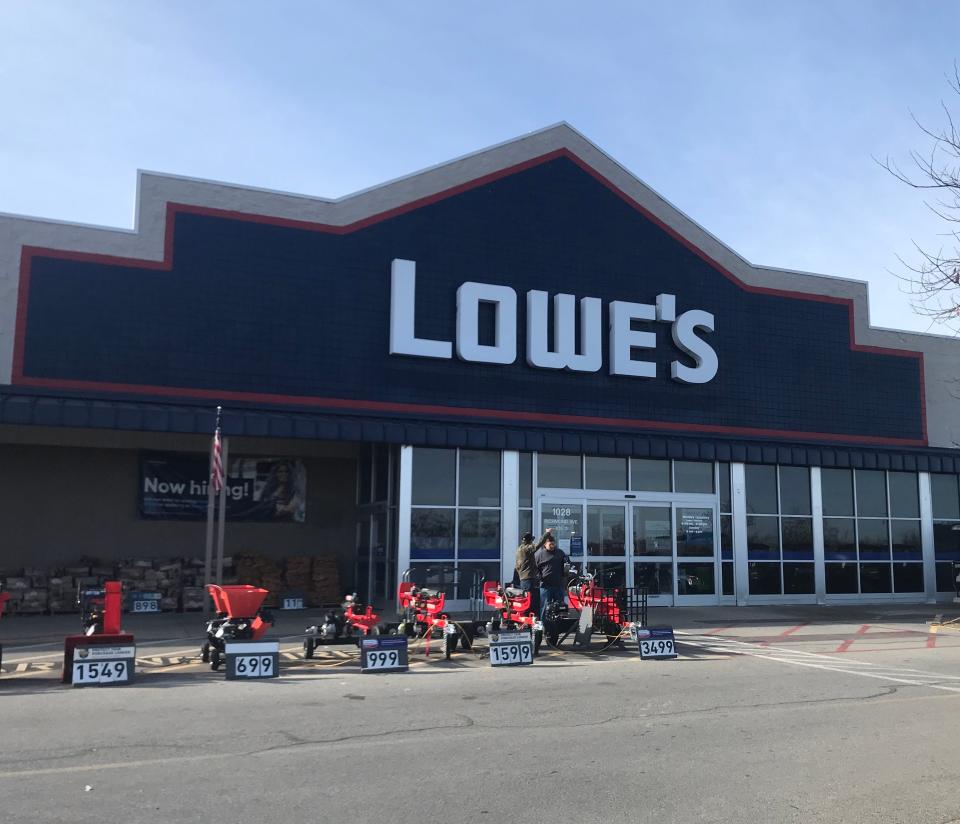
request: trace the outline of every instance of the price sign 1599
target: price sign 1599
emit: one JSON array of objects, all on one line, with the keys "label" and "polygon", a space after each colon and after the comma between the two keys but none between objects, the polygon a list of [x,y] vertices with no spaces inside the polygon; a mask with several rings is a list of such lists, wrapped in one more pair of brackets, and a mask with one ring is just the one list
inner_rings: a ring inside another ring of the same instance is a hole
[{"label": "price sign 1599", "polygon": [[499,666],[533,664],[533,646],[531,638],[523,640],[504,642],[491,642],[490,649],[490,662],[492,666]]}]

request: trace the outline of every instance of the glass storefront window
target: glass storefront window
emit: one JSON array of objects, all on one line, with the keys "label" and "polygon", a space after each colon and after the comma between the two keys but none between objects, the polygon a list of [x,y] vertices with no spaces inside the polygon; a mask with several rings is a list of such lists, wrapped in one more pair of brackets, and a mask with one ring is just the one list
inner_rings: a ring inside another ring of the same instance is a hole
[{"label": "glass storefront window", "polygon": [[891,528],[891,540],[893,551],[893,560],[922,560],[922,552],[920,528],[920,521],[908,520],[894,520],[890,522]]},{"label": "glass storefront window", "polygon": [[746,464],[745,469],[746,495],[746,506],[748,514],[775,514],[779,513],[778,504],[776,467],[772,466]]},{"label": "glass storefront window", "polygon": [[811,515],[810,475],[808,467],[794,467],[780,466],[779,471],[780,495],[780,513],[786,515]]},{"label": "glass storefront window", "polygon": [[823,468],[821,472],[821,483],[823,515],[828,516],[854,516],[854,510],[852,472],[848,469],[839,469]]},{"label": "glass storefront window", "polygon": [[462,449],[459,453],[460,466],[459,483],[459,506],[500,507],[501,472],[501,454],[495,451],[467,450]]},{"label": "glass storefront window", "polygon": [[733,561],[733,536],[732,515],[720,515],[721,535],[721,556],[724,561]]},{"label": "glass storefront window", "polygon": [[671,596],[673,592],[673,566],[671,561],[664,563],[634,563],[634,581],[636,587],[646,587],[650,596],[664,595]]},{"label": "glass storefront window", "polygon": [[632,458],[630,461],[631,491],[660,492],[671,492],[670,465],[670,460],[661,460]]},{"label": "glass storefront window", "polygon": [[931,474],[931,487],[933,514],[933,519],[950,520],[960,520],[960,495],[958,495],[958,475]]},{"label": "glass storefront window", "polygon": [[814,563],[784,563],[783,568],[783,578],[784,594],[791,595],[815,594],[815,584]]},{"label": "glass storefront window", "polygon": [[587,554],[591,556],[623,556],[625,552],[625,506],[588,505],[587,510]]},{"label": "glass storefront window", "polygon": [[596,457],[586,456],[584,461],[586,488],[590,489],[627,490],[627,462],[625,458]]},{"label": "glass storefront window", "polygon": [[857,521],[859,556],[860,560],[890,560],[890,552],[887,520],[871,519],[861,519]]},{"label": "glass storefront window", "polygon": [[825,563],[826,594],[858,594],[858,565],[854,563]]},{"label": "glass storefront window", "polygon": [[[704,508],[676,507],[676,529],[677,555],[681,557],[712,557],[714,553],[714,541],[713,510]],[[711,574],[711,587],[713,578]]]},{"label": "glass storefront window", "polygon": [[749,560],[780,560],[778,517],[774,516],[747,516],[747,536],[748,556]]},{"label": "glass storefront window", "polygon": [[458,526],[458,557],[462,559],[486,559],[493,560],[500,558],[500,510],[480,509],[462,509],[457,510]]},{"label": "glass storefront window", "polygon": [[537,457],[537,480],[539,488],[565,488],[578,489],[582,488],[581,459],[580,455],[559,455],[539,453]]},{"label": "glass storefront window", "polygon": [[712,595],[716,593],[715,582],[715,572],[714,563],[678,563],[677,567],[678,585],[678,595]]},{"label": "glass storefront window", "polygon": [[889,481],[890,513],[893,518],[920,518],[917,474],[912,472],[888,472]]},{"label": "glass storefront window", "polygon": [[678,460],[673,462],[674,476],[674,491],[681,493],[693,493],[712,494],[714,490],[714,467],[712,463],[706,462],[682,461]]},{"label": "glass storefront window", "polygon": [[525,533],[533,533],[533,511],[530,509],[519,510],[518,517],[518,535],[517,537],[519,545],[519,538]]},{"label": "glass storefront window", "polygon": [[456,485],[456,472],[457,450],[451,449],[415,448],[413,454],[412,505],[455,505]]},{"label": "glass storefront window", "polygon": [[814,560],[812,518],[783,517],[781,521],[782,536],[782,556],[784,560]]},{"label": "glass storefront window", "polygon": [[458,582],[456,589],[456,597],[460,599],[467,599],[474,597],[482,601],[482,583],[487,580],[500,581],[500,565],[498,560],[497,562],[477,563],[473,562],[459,563],[457,576]]},{"label": "glass storefront window", "polygon": [[776,563],[749,562],[748,567],[749,590],[752,595],[782,595],[782,590],[780,577],[781,571],[781,565]]},{"label": "glass storefront window", "polygon": [[721,513],[732,513],[732,501],[730,479],[730,467],[729,463],[721,462],[718,466],[719,490],[719,504]]},{"label": "glass storefront window", "polygon": [[866,516],[887,516],[887,504],[885,482],[885,472],[878,470],[855,470],[857,515],[861,517]]},{"label": "glass storefront window", "polygon": [[625,562],[591,562],[588,567],[590,572],[594,575],[597,586],[604,588],[622,588],[626,586],[626,566]]},{"label": "glass storefront window", "polygon": [[410,547],[411,559],[453,559],[455,552],[455,509],[421,508],[411,509],[411,532]]},{"label": "glass storefront window", "polygon": [[887,593],[892,592],[891,569],[889,564],[875,564],[868,563],[860,565],[860,587],[862,593]]},{"label": "glass storefront window", "polygon": [[533,457],[531,452],[519,452],[519,507],[532,507],[533,503]]},{"label": "glass storefront window", "polygon": [[856,560],[857,554],[854,520],[853,518],[824,518],[824,547],[826,560]]},{"label": "glass storefront window", "polygon": [[894,591],[900,593],[919,593],[924,592],[924,586],[923,565],[915,563],[895,563],[893,567],[894,579]]},{"label": "glass storefront window", "polygon": [[565,504],[543,503],[541,507],[541,524],[544,531],[550,527],[558,543],[558,547],[571,556],[571,537],[575,535],[583,537],[583,518],[582,507],[578,504]]},{"label": "glass storefront window", "polygon": [[633,511],[633,529],[634,555],[667,556],[672,556],[672,539],[670,507],[660,507],[634,506]]},{"label": "glass storefront window", "polygon": [[446,598],[451,599],[456,597],[456,566],[452,562],[447,564],[434,562],[416,562],[411,564],[410,570],[412,581],[419,586],[437,590],[444,592]]}]

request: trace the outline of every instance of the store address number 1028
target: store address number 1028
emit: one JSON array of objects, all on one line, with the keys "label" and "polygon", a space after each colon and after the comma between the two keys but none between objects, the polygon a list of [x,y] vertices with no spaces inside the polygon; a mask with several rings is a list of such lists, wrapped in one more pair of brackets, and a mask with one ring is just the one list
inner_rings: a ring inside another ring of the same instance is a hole
[{"label": "store address number 1028", "polygon": [[560,518],[568,518],[572,516],[573,512],[571,507],[562,507],[556,506],[552,508],[552,512],[553,516]]}]

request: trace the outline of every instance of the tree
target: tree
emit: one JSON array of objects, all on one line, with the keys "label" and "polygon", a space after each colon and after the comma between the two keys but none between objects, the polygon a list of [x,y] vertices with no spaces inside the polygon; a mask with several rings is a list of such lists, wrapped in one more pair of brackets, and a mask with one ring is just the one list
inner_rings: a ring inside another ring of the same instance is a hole
[{"label": "tree", "polygon": [[[916,312],[950,328],[955,332],[960,332],[960,135],[948,105],[941,101],[946,123],[938,129],[931,129],[912,116],[917,126],[931,141],[928,154],[911,149],[910,160],[915,168],[908,174],[888,158],[880,164],[902,182],[913,188],[931,192],[925,204],[947,224],[943,243],[937,248],[924,248],[913,242],[919,256],[917,264],[900,260],[910,273],[902,277],[912,298],[911,302]],[[952,92],[960,99],[960,67],[955,61],[952,75],[946,78]]]}]

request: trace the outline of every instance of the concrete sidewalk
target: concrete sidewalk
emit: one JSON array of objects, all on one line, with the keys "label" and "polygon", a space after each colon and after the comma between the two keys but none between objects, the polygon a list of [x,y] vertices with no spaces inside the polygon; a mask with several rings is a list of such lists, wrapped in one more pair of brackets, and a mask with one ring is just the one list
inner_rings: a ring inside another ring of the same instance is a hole
[{"label": "concrete sidewalk", "polygon": [[[686,607],[651,607],[647,619],[650,625],[666,625],[691,632],[703,632],[726,627],[769,626],[807,624],[915,624],[921,627],[941,614],[945,620],[960,615],[960,604],[905,604],[901,603],[833,606],[796,605],[740,607],[728,606]],[[80,619],[77,615],[36,615],[4,616],[0,621],[0,643],[11,649],[20,646],[61,643],[64,636],[80,632]],[[188,639],[194,640],[203,638],[205,617],[199,612],[151,615],[124,614],[123,629],[132,633],[141,641]],[[273,611],[275,622],[271,635],[283,637],[298,635],[324,615],[322,608],[298,611]],[[463,614],[454,618],[470,620],[473,616]],[[396,620],[395,616],[384,616],[384,621]]]}]

